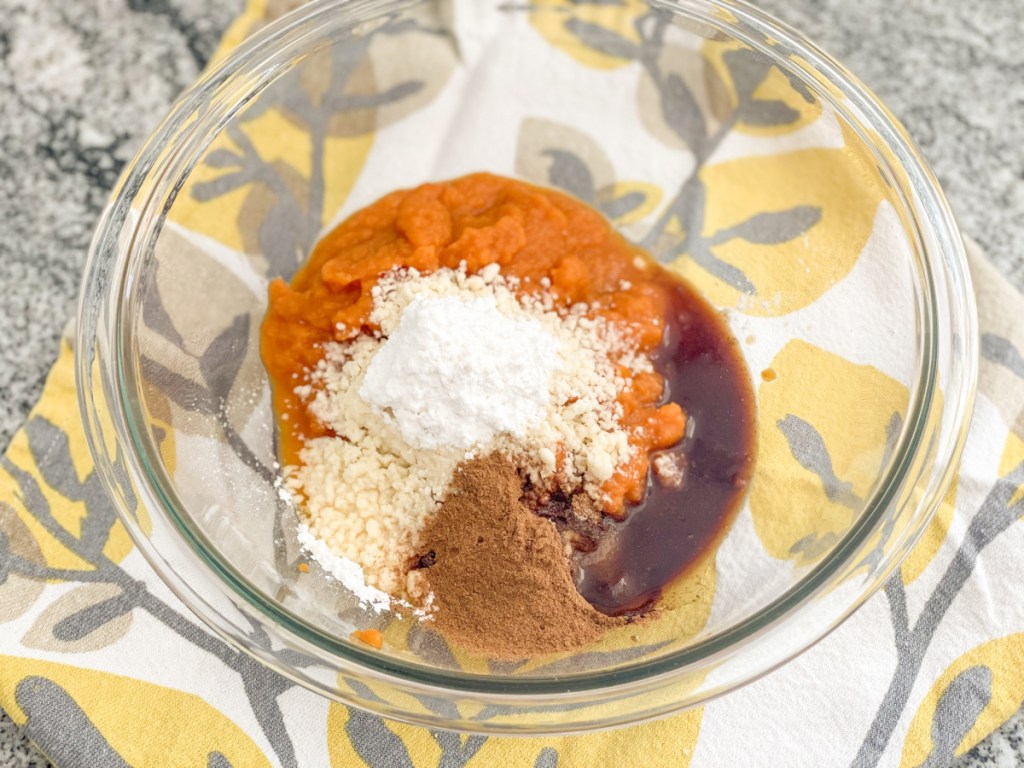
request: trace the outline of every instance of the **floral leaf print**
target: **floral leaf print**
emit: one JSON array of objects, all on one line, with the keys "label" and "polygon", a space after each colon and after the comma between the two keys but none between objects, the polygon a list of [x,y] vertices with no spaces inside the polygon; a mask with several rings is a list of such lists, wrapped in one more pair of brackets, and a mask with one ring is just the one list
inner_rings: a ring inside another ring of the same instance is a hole
[{"label": "floral leaf print", "polygon": [[775,424],[785,437],[793,457],[801,466],[817,475],[821,481],[824,492],[829,501],[841,504],[855,510],[859,509],[863,500],[853,493],[851,483],[841,481],[835,476],[830,455],[823,439],[814,426],[799,417],[789,414]]},{"label": "floral leaf print", "polygon": [[787,343],[769,363],[778,378],[758,385],[757,455],[760,467],[758,481],[751,486],[749,501],[755,531],[769,556],[807,566],[817,560],[842,538],[874,489],[880,468],[886,464],[910,397],[906,386],[870,366],[857,364],[797,338]]},{"label": "floral leaf print", "polygon": [[[73,421],[73,431],[66,432],[37,414],[16,438],[8,455],[0,458],[0,462],[13,482],[11,493],[34,519],[38,533],[34,536],[45,558],[41,563],[14,553],[9,546],[1,571],[24,579],[103,586],[106,592],[85,591],[80,610],[54,609],[51,633],[55,641],[92,642],[103,637],[105,628],[135,607],[199,650],[210,654],[238,677],[255,717],[283,766],[296,766],[294,750],[284,725],[276,697],[294,685],[254,659],[232,649],[149,592],[145,583],[130,576],[117,564],[133,547],[121,525],[108,523],[117,518],[109,500],[96,485],[99,481],[90,463],[83,465],[84,481],[72,458],[88,456],[80,423]],[[161,702],[158,695],[151,690],[145,694],[147,701],[153,698],[153,712],[180,711],[180,704]],[[60,400],[50,388],[66,386],[54,375],[44,391],[42,403]],[[11,670],[36,664],[26,659],[4,661]],[[106,735],[119,729],[122,716],[101,728]],[[95,692],[88,685],[74,697],[84,707],[82,696]],[[142,686],[141,682],[109,675],[127,686]],[[59,665],[46,664],[46,676],[52,678]],[[252,756],[240,763],[247,765],[266,764]],[[70,366],[70,350],[64,350],[62,360]],[[128,745],[147,743],[137,735]],[[31,472],[14,463],[11,457],[32,468]],[[98,676],[104,674],[85,670],[74,673]],[[45,492],[36,471],[48,486]]]},{"label": "floral leaf print", "polygon": [[147,357],[142,357],[142,370],[148,381],[153,383],[165,396],[185,410],[211,415],[218,413],[219,405],[212,393],[203,385],[171,370],[159,363]]},{"label": "floral leaf print", "polygon": [[[289,278],[314,243],[322,227],[344,203],[372,147],[376,131],[426,106],[440,93],[456,64],[456,52],[436,9],[424,6],[390,19],[387,23],[310,56],[302,65],[285,74],[256,99],[214,141],[169,213],[170,218],[191,230],[213,238],[238,251],[261,257],[272,274]],[[290,135],[288,143],[279,140],[284,131]]]},{"label": "floral leaf print", "polygon": [[[955,555],[923,607],[916,623],[911,627],[906,620],[906,598],[901,579],[897,573],[887,584],[886,592],[898,631],[897,636],[898,660],[889,686],[857,754],[851,768],[872,768],[877,765],[901,718],[931,642],[947,612],[974,570],[978,557],[987,546],[1024,515],[1024,498],[1020,493],[1024,480],[1024,461],[997,480],[972,519]],[[1024,697],[1019,674],[1019,660],[1024,652],[1024,635],[1013,635],[980,647],[960,660],[963,665],[986,662],[998,674],[993,677],[993,689],[1010,686],[1010,693],[993,694],[991,706],[986,709],[986,718],[980,717],[967,738],[975,743],[1010,716]],[[929,702],[938,702],[938,693],[933,689],[911,726],[907,750],[926,741],[914,732],[921,729],[919,719]],[[904,759],[904,765],[917,765],[925,759],[924,755]],[[937,682],[935,688],[945,684],[947,678]]]},{"label": "floral leaf print", "polygon": [[430,734],[441,750],[439,765],[445,768],[463,768],[479,751],[488,740],[487,736],[472,735],[464,737],[457,733],[449,731],[431,730]]},{"label": "floral leaf print", "polygon": [[438,633],[416,622],[410,627],[407,639],[407,644],[410,650],[421,658],[430,663],[444,668],[457,670],[462,669],[446,639]]},{"label": "floral leaf print", "polygon": [[935,515],[922,536],[901,566],[900,575],[904,585],[909,585],[922,575],[939,552],[949,544],[948,536],[956,508],[959,485],[959,475],[954,478]]},{"label": "floral leaf print", "polygon": [[[311,224],[304,223],[307,218],[298,199],[309,194],[307,181],[299,177],[289,165],[273,164],[279,179],[285,181],[284,187],[288,192],[278,189],[276,196],[272,191],[273,187],[252,190],[239,216],[249,216],[253,211],[264,207],[267,201],[271,201],[256,230],[256,241],[259,253],[265,258],[272,273],[290,276],[312,246],[316,231]],[[243,239],[250,249],[250,235],[244,233]],[[294,192],[297,187],[303,192]]]},{"label": "floral leaf print", "polygon": [[[696,285],[718,306],[739,307],[752,315],[784,315],[810,304],[852,269],[873,228],[876,209],[882,198],[881,186],[863,183],[875,168],[854,134],[845,131],[843,150],[812,149],[737,157],[734,147],[720,163],[714,157],[725,139],[736,131],[767,138],[785,136],[820,119],[823,105],[764,55],[737,42],[708,37],[699,52],[681,43],[681,35],[693,40],[693,30],[642,3],[626,3],[612,7],[548,1],[531,4],[530,21],[547,40],[588,66],[609,68],[630,65],[640,70],[638,115],[652,135],[672,147],[686,149],[693,155],[694,168],[650,227],[637,232],[639,243]],[[814,254],[828,251],[833,258],[818,258]]]},{"label": "floral leaf print", "polygon": [[516,174],[535,184],[558,187],[575,195],[585,202],[593,201],[598,189],[606,189],[615,182],[613,167],[603,148],[589,135],[573,127],[539,118],[526,118],[520,125],[517,140],[515,163]]},{"label": "floral leaf print", "polygon": [[[218,752],[232,765],[270,768],[270,760],[241,727],[197,695],[116,674],[47,661],[2,657],[6,678],[0,682],[5,701],[15,702],[10,715],[25,722],[30,736],[47,745],[47,751],[64,766],[149,765],[172,754],[176,765],[207,765],[210,753]],[[145,706],[134,706],[126,717],[125,702],[145,702]],[[294,760],[279,758],[280,764],[295,765]],[[190,738],[179,738],[186,729]]]},{"label": "floral leaf print", "polygon": [[[207,250],[175,226],[163,231],[156,250],[160,266],[141,289],[144,307],[156,301],[165,307],[182,341],[143,328],[138,337],[142,369],[141,385],[145,408],[155,431],[163,435],[159,449],[170,472],[177,462],[174,448],[178,434],[212,436],[226,428],[242,433],[259,406],[266,376],[259,356],[258,327],[265,305],[266,281],[254,271],[246,255]],[[197,303],[194,298],[195,284],[217,285],[217,300]]]},{"label": "floral leaf print", "polygon": [[132,621],[132,611],[136,606],[137,602],[118,585],[92,583],[79,585],[50,604],[38,617],[22,640],[25,646],[54,652],[75,653],[94,651],[112,644],[127,633]]},{"label": "floral leaf print", "polygon": [[753,98],[754,92],[763,81],[771,66],[770,60],[757,52],[747,48],[727,49],[721,56],[731,78],[737,100],[741,104],[749,102]]},{"label": "floral leaf print", "polygon": [[213,339],[200,358],[199,362],[200,370],[212,397],[219,399],[226,399],[232,389],[248,350],[250,323],[250,316],[244,313],[235,316],[230,325]]},{"label": "floral leaf print", "polygon": [[588,202],[593,201],[595,194],[595,187],[593,178],[585,162],[569,150],[565,149],[550,148],[542,151],[543,155],[551,159],[551,163],[548,170],[548,179],[551,184],[568,192],[583,201]]},{"label": "floral leaf print", "polygon": [[689,147],[699,150],[706,138],[706,124],[700,107],[684,80],[677,74],[671,73],[662,81],[663,94],[661,100],[661,108],[666,123],[681,140]]},{"label": "floral leaf print", "polygon": [[[348,707],[348,719],[345,725],[346,736],[358,755],[367,766],[374,767],[378,766],[390,768],[414,768],[410,754],[404,743],[386,724],[381,718],[358,709]],[[332,760],[332,765],[343,765]]]},{"label": "floral leaf print", "polygon": [[245,157],[237,152],[224,148],[211,151],[204,159],[205,164],[211,167],[223,169],[234,168],[243,168],[245,165]]},{"label": "floral leaf print", "polygon": [[599,208],[608,219],[616,220],[624,218],[645,204],[648,196],[643,192],[634,190],[623,193],[620,197],[613,197],[597,204]]},{"label": "floral leaf print", "polygon": [[537,118],[526,118],[520,126],[516,151],[515,168],[518,175],[535,184],[557,187],[598,208],[619,227],[630,224],[653,212],[661,198],[660,190],[652,184],[629,181],[616,180],[612,164],[601,146],[591,137],[576,128]]},{"label": "floral leaf print", "polygon": [[628,0],[621,2],[578,2],[574,0],[532,0],[527,6],[530,22],[540,35],[553,46],[586,67],[601,69],[611,69],[624,66],[643,54],[642,41],[639,31],[650,7],[645,3]]},{"label": "floral leaf print", "polygon": [[[41,416],[34,416],[26,423],[24,430],[35,465],[45,483],[69,501],[84,506],[84,514],[79,518],[75,527],[67,526],[67,531],[76,538],[76,551],[90,562],[103,555],[119,561],[133,547],[109,502],[98,475],[93,471],[88,472],[84,480],[80,480],[72,459],[70,441],[66,432]],[[77,535],[73,532],[77,527]]]},{"label": "floral leaf print", "polygon": [[[685,230],[685,237],[673,249],[657,255],[671,264],[719,306],[740,306],[748,315],[781,316],[811,304],[852,270],[873,230],[882,194],[878,188],[864,183],[864,177],[875,173],[867,158],[857,146],[858,139],[843,128],[846,145],[841,149],[805,149],[770,155],[745,156],[705,165],[697,174],[705,195],[698,226]],[[702,264],[697,255],[706,250],[716,259],[742,272],[752,290],[742,291]],[[694,254],[692,262],[685,257]]]},{"label": "floral leaf print", "polygon": [[721,78],[731,92],[736,126],[740,131],[758,134],[776,135],[791,132],[816,120],[821,112],[821,106],[803,84],[779,70],[766,55],[733,41],[723,43],[711,42],[706,44],[704,53],[711,65],[717,69]]},{"label": "floral leaf print", "polygon": [[981,339],[981,353],[987,360],[997,363],[1012,372],[1017,376],[1024,380],[1024,356],[1009,339],[990,333],[984,333]]},{"label": "floral leaf print", "polygon": [[638,116],[649,133],[668,147],[692,151],[699,158],[707,157],[709,149],[724,125],[731,126],[736,120],[731,94],[718,72],[699,51],[679,44],[650,37],[645,45],[649,51],[643,60],[643,68],[636,94]]},{"label": "floral leaf print", "polygon": [[655,643],[623,648],[618,650],[575,653],[563,659],[547,663],[531,669],[531,674],[542,674],[551,675],[605,668],[610,665],[621,664],[631,660],[644,657],[668,645],[672,641],[666,640]]},{"label": "floral leaf print", "polygon": [[757,289],[741,268],[720,259],[707,247],[702,244],[696,244],[689,250],[684,252],[694,265],[700,266],[706,273],[739,292],[748,295],[753,295],[757,294]]},{"label": "floral leaf print", "polygon": [[1020,660],[1024,651],[1024,634],[1013,634],[981,643],[955,659],[929,688],[912,719],[904,741],[900,764],[901,768],[944,768],[960,757],[1017,711],[1024,696],[1024,685],[1019,678]]},{"label": "floral leaf print", "polygon": [[770,100],[755,100],[748,103],[741,112],[740,118],[743,123],[753,126],[785,126],[793,124],[801,118],[800,112],[792,108],[782,101],[777,99]]},{"label": "floral leaf print", "polygon": [[176,346],[181,347],[184,343],[183,339],[177,330],[162,301],[158,291],[152,290],[142,303],[143,320],[148,328],[156,332]]},{"label": "floral leaf print", "polygon": [[[106,495],[98,479],[92,472],[83,480],[79,480],[71,455],[70,441],[66,432],[43,417],[35,416],[28,421],[24,428],[30,450],[46,484],[67,499],[74,502],[84,502],[86,506],[86,515],[79,538],[90,551],[97,552],[102,550],[109,529],[116,519],[108,504]],[[93,527],[86,527],[91,520]]]},{"label": "floral leaf print", "polygon": [[44,677],[27,677],[19,683],[16,692],[16,702],[28,718],[26,733],[35,741],[47,745],[47,754],[50,759],[64,765],[101,765],[113,768],[128,768],[128,764],[114,750],[82,709],[60,686]]},{"label": "floral leaf print", "polygon": [[945,768],[954,760],[956,747],[965,737],[991,699],[992,693],[992,672],[987,666],[975,665],[960,672],[943,692],[937,704],[931,728],[931,737],[933,748],[926,761],[922,764],[923,768]]},{"label": "floral leaf print", "polygon": [[567,31],[579,39],[582,44],[609,57],[624,59],[636,59],[640,54],[640,48],[634,42],[610,28],[578,18],[567,18],[564,27]]},{"label": "floral leaf print", "polygon": [[11,621],[19,617],[32,607],[43,590],[43,582],[13,571],[14,561],[29,563],[38,567],[43,566],[44,562],[42,553],[38,544],[14,508],[0,501],[0,623]]},{"label": "floral leaf print", "polygon": [[715,244],[725,243],[734,238],[740,238],[754,244],[771,245],[784,243],[805,233],[820,221],[822,211],[819,207],[803,205],[794,207],[783,211],[775,211],[759,213],[738,224],[717,233],[711,241]]}]

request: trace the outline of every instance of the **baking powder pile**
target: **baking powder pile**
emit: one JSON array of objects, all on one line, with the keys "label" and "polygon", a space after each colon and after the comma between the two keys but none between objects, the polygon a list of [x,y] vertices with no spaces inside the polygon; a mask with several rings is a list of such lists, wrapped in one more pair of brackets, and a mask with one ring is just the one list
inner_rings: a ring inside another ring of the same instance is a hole
[{"label": "baking powder pile", "polygon": [[362,568],[365,586],[399,597],[423,600],[422,585],[413,583],[417,542],[425,526],[445,498],[457,468],[469,459],[504,455],[537,487],[554,483],[584,492],[600,507],[601,486],[632,453],[616,398],[628,384],[620,365],[632,375],[652,370],[650,359],[636,353],[631,340],[605,319],[589,317],[586,305],[558,311],[544,285],[524,297],[515,295],[519,284],[502,276],[496,264],[473,274],[444,268],[424,275],[406,268],[385,273],[373,289],[374,308],[370,320],[379,330],[325,345],[323,360],[296,391],[333,435],[308,441],[300,453],[301,464],[286,471],[286,485],[297,497],[309,532],[333,554]]},{"label": "baking powder pile", "polygon": [[397,327],[372,358],[358,394],[397,426],[406,442],[417,448],[432,449],[451,447],[466,450],[485,445],[504,432],[521,439],[547,412],[552,375],[560,363],[557,340],[535,320],[502,315],[492,294],[470,298],[419,294],[405,307]]}]

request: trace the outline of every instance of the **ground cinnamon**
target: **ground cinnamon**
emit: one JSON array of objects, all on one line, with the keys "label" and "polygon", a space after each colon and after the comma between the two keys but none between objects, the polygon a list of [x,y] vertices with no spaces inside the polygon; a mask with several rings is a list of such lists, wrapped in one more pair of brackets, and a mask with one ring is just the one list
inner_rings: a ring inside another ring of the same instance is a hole
[{"label": "ground cinnamon", "polygon": [[420,538],[416,568],[433,594],[434,621],[439,631],[456,644],[494,659],[508,660],[579,648],[597,639],[607,629],[627,620],[609,617],[595,610],[575,589],[563,541],[554,523],[535,514],[522,500],[522,484],[516,468],[509,459],[498,454],[464,463],[456,472],[444,502],[428,522]]}]

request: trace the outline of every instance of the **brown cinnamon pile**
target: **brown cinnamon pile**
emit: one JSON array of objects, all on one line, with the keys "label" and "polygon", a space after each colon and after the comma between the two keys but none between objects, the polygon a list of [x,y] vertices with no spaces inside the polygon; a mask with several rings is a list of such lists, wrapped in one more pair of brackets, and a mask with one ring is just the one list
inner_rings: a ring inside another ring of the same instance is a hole
[{"label": "brown cinnamon pile", "polygon": [[434,621],[439,631],[461,647],[499,659],[514,659],[579,648],[597,639],[607,629],[626,620],[609,617],[595,610],[575,589],[563,541],[552,522],[538,516],[521,501],[522,487],[515,466],[506,458],[496,454],[484,459],[475,459],[460,466],[443,503],[424,529],[417,550],[420,554],[414,575],[426,581],[425,587],[434,594]]}]

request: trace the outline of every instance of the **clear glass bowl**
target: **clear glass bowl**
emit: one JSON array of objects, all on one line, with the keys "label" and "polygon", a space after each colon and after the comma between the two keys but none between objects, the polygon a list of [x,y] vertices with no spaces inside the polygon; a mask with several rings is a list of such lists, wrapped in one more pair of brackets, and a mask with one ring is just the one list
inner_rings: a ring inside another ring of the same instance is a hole
[{"label": "clear glass bowl", "polygon": [[[825,635],[878,589],[915,544],[952,479],[972,405],[977,366],[976,319],[962,244],[940,188],[903,131],[855,77],[797,34],[749,6],[720,0],[662,0],[648,5],[353,2],[313,2],[255,34],[187,92],[127,170],[97,229],[82,293],[77,351],[80,400],[96,465],[140,551],[174,592],[216,632],[279,672],[333,699],[412,723],[487,733],[557,733],[629,724],[704,702],[769,672]],[[746,503],[715,555],[680,579],[664,598],[670,609],[577,653],[510,664],[465,655],[424,625],[373,615],[316,568],[300,573],[293,513],[275,490],[274,424],[257,343],[268,277],[288,276],[329,225],[390,190],[484,169],[566,189],[600,207],[622,231],[693,282],[728,316],[757,383],[758,461]],[[349,639],[353,629],[381,627],[387,642],[380,652]]]}]

